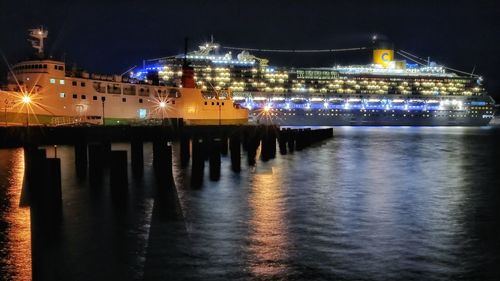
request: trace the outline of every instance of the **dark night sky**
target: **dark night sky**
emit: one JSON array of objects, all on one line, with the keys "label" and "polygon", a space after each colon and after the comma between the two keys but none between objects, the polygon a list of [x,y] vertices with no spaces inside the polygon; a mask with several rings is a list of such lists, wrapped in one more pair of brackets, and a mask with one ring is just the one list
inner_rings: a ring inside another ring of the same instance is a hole
[{"label": "dark night sky", "polygon": [[[48,52],[55,57],[61,58],[64,53],[67,62],[74,63],[92,72],[121,73],[133,65],[141,64],[142,59],[181,53],[183,49],[183,38],[189,36],[193,45],[208,39],[212,33],[221,45],[268,48],[312,49],[368,46],[373,33],[385,35],[400,49],[406,50],[454,68],[470,71],[476,64],[476,72],[484,76],[487,88],[493,96],[500,97],[500,71],[496,70],[500,63],[500,1],[452,1],[444,0],[422,1],[281,1],[142,1],[134,0],[110,1],[0,0],[0,48],[11,63],[23,58],[31,53],[31,48],[26,39],[27,28],[43,25],[49,29]],[[270,58],[270,64],[280,66],[329,66],[335,63],[367,63],[370,59],[368,52],[354,53],[311,55],[295,55],[255,54]],[[1,63],[0,74],[5,77],[5,63]]]}]

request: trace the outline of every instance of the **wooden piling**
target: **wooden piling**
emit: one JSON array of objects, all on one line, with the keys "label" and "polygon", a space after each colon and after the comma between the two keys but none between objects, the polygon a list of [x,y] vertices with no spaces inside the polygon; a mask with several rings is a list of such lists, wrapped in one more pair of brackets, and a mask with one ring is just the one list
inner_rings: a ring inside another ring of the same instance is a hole
[{"label": "wooden piling", "polygon": [[110,184],[112,193],[117,194],[122,194],[127,193],[128,187],[128,174],[127,155],[127,151],[110,151]]},{"label": "wooden piling", "polygon": [[99,185],[102,181],[104,165],[103,160],[104,162],[103,147],[101,144],[96,143],[94,144],[89,144],[88,148],[89,164],[89,176],[91,185]]},{"label": "wooden piling", "polygon": [[75,166],[78,178],[79,177],[85,177],[87,169],[88,163],[88,158],[87,143],[85,142],[77,142],[74,146],[75,162]]},{"label": "wooden piling", "polygon": [[229,144],[230,148],[231,163],[232,171],[235,172],[239,173],[241,170],[241,147],[240,134],[237,132],[230,136]]},{"label": "wooden piling", "polygon": [[189,163],[190,154],[189,151],[190,140],[189,136],[183,134],[180,138],[180,163],[182,168],[186,168]]},{"label": "wooden piling", "polygon": [[221,139],[214,139],[210,148],[209,165],[209,177],[211,181],[217,181],[220,179],[221,169]]},{"label": "wooden piling", "polygon": [[143,176],[144,166],[144,161],[143,142],[140,140],[133,140],[131,143],[131,159],[132,171],[134,176],[139,178]]},{"label": "wooden piling", "polygon": [[192,144],[192,162],[191,183],[192,187],[201,187],[203,182],[204,166],[204,157],[205,159],[203,147],[204,146],[203,139],[199,138],[194,138]]}]

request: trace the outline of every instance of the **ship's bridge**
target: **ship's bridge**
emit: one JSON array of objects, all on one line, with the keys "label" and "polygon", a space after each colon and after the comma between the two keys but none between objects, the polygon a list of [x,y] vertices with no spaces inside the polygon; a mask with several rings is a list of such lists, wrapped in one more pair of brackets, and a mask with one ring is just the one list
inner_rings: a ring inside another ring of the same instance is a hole
[{"label": "ship's bridge", "polygon": [[30,60],[28,61],[24,61],[16,64],[12,67],[12,71],[8,75],[8,80],[9,84],[32,84],[29,82],[40,80],[44,76],[49,76],[53,78],[65,78],[65,66],[64,62],[53,60]]}]

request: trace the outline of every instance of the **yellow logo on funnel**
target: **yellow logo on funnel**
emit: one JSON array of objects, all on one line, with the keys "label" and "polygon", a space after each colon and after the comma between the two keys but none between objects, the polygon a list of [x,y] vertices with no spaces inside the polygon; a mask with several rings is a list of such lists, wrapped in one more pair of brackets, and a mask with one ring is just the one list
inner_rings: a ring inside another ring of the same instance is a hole
[{"label": "yellow logo on funnel", "polygon": [[394,58],[394,51],[389,49],[375,49],[373,52],[373,62],[376,64],[382,65],[383,67],[387,67]]}]

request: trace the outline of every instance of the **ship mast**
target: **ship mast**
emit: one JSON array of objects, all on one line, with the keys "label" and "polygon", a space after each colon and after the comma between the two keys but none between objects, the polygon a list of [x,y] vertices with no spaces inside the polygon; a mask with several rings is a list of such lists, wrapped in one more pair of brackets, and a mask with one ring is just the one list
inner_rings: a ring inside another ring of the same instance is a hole
[{"label": "ship mast", "polygon": [[44,53],[44,39],[46,39],[48,35],[48,31],[43,28],[43,27],[33,29],[29,29],[29,36],[35,39],[33,40],[29,40],[31,43],[33,48],[37,49],[37,54],[41,57],[43,57]]}]

